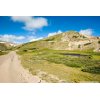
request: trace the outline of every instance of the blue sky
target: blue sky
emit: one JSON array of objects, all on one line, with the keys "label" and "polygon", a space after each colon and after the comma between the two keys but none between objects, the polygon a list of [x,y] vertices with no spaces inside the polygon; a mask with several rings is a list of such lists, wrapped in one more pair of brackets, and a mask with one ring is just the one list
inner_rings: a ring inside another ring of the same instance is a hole
[{"label": "blue sky", "polygon": [[77,31],[83,34],[91,35],[96,36],[100,36],[100,17],[98,16],[66,16],[37,16],[33,17],[27,16],[8,16],[0,16],[0,40],[19,43],[25,42],[32,41],[40,39],[44,37],[50,36],[55,34],[68,31],[73,30]]}]

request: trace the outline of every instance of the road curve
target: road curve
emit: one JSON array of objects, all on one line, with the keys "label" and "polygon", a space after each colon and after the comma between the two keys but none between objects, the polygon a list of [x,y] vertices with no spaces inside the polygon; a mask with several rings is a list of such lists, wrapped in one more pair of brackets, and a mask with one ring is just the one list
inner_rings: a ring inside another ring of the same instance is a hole
[{"label": "road curve", "polygon": [[18,56],[15,51],[11,51],[10,53],[6,55],[0,56],[0,83],[40,83],[41,81],[41,79],[37,76],[33,76],[33,75],[29,73],[29,71],[23,68],[21,64]]}]

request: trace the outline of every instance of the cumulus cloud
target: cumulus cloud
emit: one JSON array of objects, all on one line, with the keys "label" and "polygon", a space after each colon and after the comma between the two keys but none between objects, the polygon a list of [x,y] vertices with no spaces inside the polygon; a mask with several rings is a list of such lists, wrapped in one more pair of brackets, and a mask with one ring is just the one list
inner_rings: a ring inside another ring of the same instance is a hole
[{"label": "cumulus cloud", "polygon": [[0,40],[3,41],[11,42],[15,42],[25,39],[25,37],[23,36],[19,36],[13,35],[3,34],[5,35],[0,35]]},{"label": "cumulus cloud", "polygon": [[48,37],[51,36],[62,33],[61,29],[60,31],[59,29],[57,32],[53,32],[48,34]]},{"label": "cumulus cloud", "polygon": [[92,35],[93,34],[93,30],[91,29],[86,29],[84,30],[80,30],[79,33],[81,34],[88,35]]},{"label": "cumulus cloud", "polygon": [[30,16],[12,16],[11,19],[15,22],[19,22],[24,23],[24,26],[22,28],[29,31],[33,31],[35,29],[39,29],[45,26],[48,26],[48,22],[46,18],[40,17],[35,18]]},{"label": "cumulus cloud", "polygon": [[12,16],[11,19],[15,22],[27,22],[32,20],[32,17],[26,16]]}]

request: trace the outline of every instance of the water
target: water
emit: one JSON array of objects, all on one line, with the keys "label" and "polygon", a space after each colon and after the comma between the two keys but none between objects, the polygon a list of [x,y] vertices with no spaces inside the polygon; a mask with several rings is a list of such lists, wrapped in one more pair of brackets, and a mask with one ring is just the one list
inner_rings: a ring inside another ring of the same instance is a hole
[{"label": "water", "polygon": [[82,56],[90,56],[88,55],[83,54],[79,54],[67,53],[60,53],[64,55],[75,56],[79,57]]}]

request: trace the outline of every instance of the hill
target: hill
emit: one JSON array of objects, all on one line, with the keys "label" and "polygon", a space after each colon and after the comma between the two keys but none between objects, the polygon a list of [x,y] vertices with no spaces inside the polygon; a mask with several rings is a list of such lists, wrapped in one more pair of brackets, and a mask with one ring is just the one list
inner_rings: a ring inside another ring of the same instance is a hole
[{"label": "hill", "polygon": [[11,49],[16,45],[14,44],[9,42],[1,41],[0,42],[0,55],[2,55],[8,53],[9,50],[13,50]]},{"label": "hill", "polygon": [[[100,52],[97,51],[100,51],[100,38],[98,37],[89,36],[80,34],[78,32],[72,31],[68,31],[70,32],[67,32],[59,34],[52,36],[36,41],[28,43],[27,43],[17,46],[17,53],[20,54],[21,64],[22,62],[23,67],[29,70],[32,74],[37,76],[46,81],[47,82],[100,82]],[[94,52],[95,51],[97,52]]]},{"label": "hill", "polygon": [[41,40],[36,41],[24,44],[18,47],[21,49],[29,49],[27,50],[32,49],[30,50],[35,49],[43,49],[45,48],[57,50],[87,50],[98,51],[96,52],[100,51],[100,37],[89,36],[81,34],[75,31],[68,31],[70,32],[66,32],[52,36],[45,38]]}]

